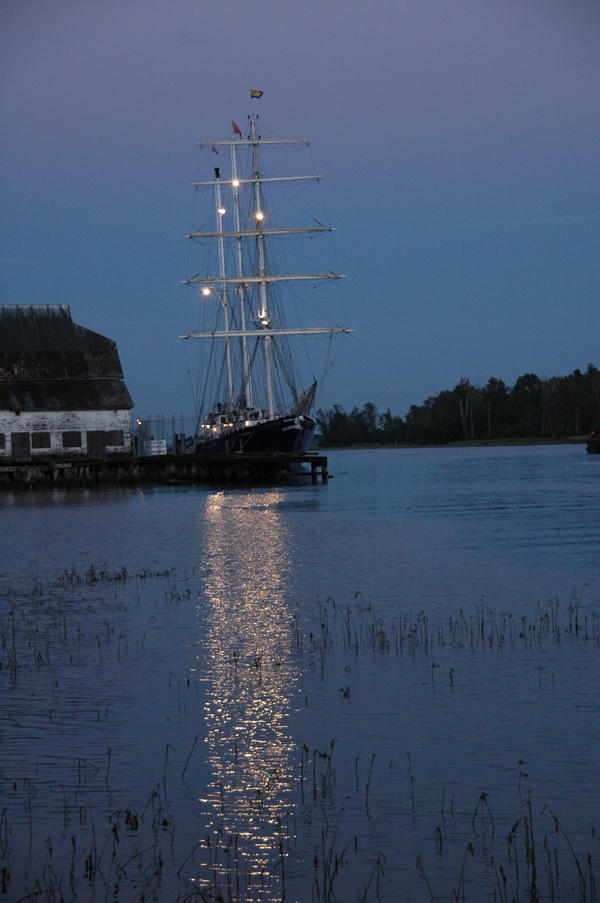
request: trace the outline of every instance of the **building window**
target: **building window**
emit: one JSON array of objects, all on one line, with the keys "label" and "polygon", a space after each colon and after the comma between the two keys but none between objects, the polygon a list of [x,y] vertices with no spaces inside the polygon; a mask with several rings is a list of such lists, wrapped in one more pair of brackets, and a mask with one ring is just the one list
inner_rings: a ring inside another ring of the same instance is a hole
[{"label": "building window", "polygon": [[63,431],[62,436],[62,440],[63,448],[81,448],[81,431]]},{"label": "building window", "polygon": [[29,457],[30,451],[30,434],[27,432],[13,432],[11,435],[11,443],[12,455],[13,457],[24,458]]},{"label": "building window", "polygon": [[124,439],[123,430],[110,430],[106,432],[106,446],[122,446],[124,443]]},{"label": "building window", "polygon": [[0,433],[0,450],[5,450],[6,448],[6,437],[4,433]]},{"label": "building window", "polygon": [[41,449],[50,448],[50,432],[33,432],[31,435],[31,447],[34,449]]}]

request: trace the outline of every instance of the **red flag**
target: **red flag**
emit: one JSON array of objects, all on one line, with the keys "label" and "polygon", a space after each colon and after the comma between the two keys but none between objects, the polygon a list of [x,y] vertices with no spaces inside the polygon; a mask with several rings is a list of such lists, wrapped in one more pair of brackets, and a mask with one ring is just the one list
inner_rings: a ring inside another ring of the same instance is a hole
[{"label": "red flag", "polygon": [[236,122],[232,120],[232,123],[234,134],[238,134],[241,138],[242,137],[242,133],[240,128],[236,123]]}]

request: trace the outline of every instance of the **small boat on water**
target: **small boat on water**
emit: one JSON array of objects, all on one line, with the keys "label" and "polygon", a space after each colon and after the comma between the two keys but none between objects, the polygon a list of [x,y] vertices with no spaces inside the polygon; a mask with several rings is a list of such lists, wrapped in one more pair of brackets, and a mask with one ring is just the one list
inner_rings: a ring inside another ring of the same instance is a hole
[{"label": "small boat on water", "polygon": [[600,454],[600,431],[592,430],[586,446],[587,453],[592,454]]},{"label": "small boat on water", "polygon": [[184,282],[195,291],[195,307],[199,325],[179,338],[204,342],[197,385],[197,423],[193,450],[198,454],[261,453],[302,453],[308,449],[316,427],[314,412],[319,382],[312,368],[308,377],[300,372],[299,359],[308,358],[307,339],[328,338],[353,331],[337,325],[305,325],[306,309],[324,311],[316,288],[344,277],[323,267],[321,272],[290,271],[294,251],[304,258],[312,238],[334,230],[313,217],[301,225],[277,222],[277,215],[286,216],[291,200],[304,201],[303,188],[320,180],[321,176],[283,174],[274,155],[283,153],[287,165],[296,152],[310,143],[307,139],[263,138],[259,133],[257,116],[249,116],[247,137],[232,120],[232,137],[200,143],[201,158],[212,177],[193,184],[200,195],[210,195],[201,217],[206,221],[187,236],[200,253],[202,269]]}]

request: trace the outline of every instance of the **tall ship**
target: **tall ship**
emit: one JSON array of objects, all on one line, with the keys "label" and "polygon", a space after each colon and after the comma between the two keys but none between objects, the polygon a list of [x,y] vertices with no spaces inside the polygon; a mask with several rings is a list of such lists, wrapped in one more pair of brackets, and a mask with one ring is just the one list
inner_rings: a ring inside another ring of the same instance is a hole
[{"label": "tall ship", "polygon": [[[230,138],[200,142],[201,159],[211,177],[205,181],[193,183],[203,207],[197,218],[206,220],[187,236],[194,247],[194,265],[200,258],[203,269],[184,281],[194,292],[194,316],[199,324],[180,338],[201,341],[196,387],[197,420],[193,450],[199,454],[257,454],[306,452],[317,428],[314,413],[318,386],[327,369],[332,336],[353,331],[336,325],[306,325],[307,312],[326,319],[327,301],[323,302],[320,289],[344,277],[324,267],[314,273],[306,270],[315,238],[334,230],[310,215],[303,189],[323,177],[309,174],[289,175],[285,168],[310,141],[302,138],[263,138],[259,132],[258,116],[249,116],[246,136],[234,120]],[[326,362],[321,376],[315,370],[309,346],[319,343]],[[297,204],[304,210],[302,225],[294,225]],[[305,266],[293,266],[297,257]]]}]

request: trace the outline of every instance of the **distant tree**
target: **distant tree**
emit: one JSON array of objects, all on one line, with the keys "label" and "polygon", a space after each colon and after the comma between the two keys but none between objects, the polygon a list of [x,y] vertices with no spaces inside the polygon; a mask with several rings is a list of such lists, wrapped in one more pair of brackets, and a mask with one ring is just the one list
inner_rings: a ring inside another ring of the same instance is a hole
[{"label": "distant tree", "polygon": [[412,442],[425,442],[430,441],[427,437],[429,436],[431,428],[431,413],[426,403],[419,406],[414,404],[410,406],[409,410],[406,417],[406,440]]},{"label": "distant tree", "polygon": [[405,424],[401,417],[392,415],[389,407],[385,414],[379,416],[378,421],[378,432],[381,442],[387,445],[400,443],[405,439],[406,431]]},{"label": "distant tree", "polygon": [[506,385],[502,380],[490,377],[486,385],[481,392],[481,397],[485,410],[485,434],[488,439],[502,437],[508,427],[508,417],[509,391]]},{"label": "distant tree", "polygon": [[461,433],[461,438],[465,439],[472,438],[480,438],[484,429],[485,415],[485,403],[483,397],[482,390],[471,384],[468,379],[462,378],[453,391],[459,413]]},{"label": "distant tree", "polygon": [[428,397],[422,406],[412,405],[407,415],[406,422],[406,433],[408,441],[430,444],[451,442],[461,438],[462,434],[459,410],[460,406],[454,392],[446,390],[437,395]]},{"label": "distant tree", "polygon": [[364,442],[374,442],[378,440],[377,431],[377,426],[378,414],[376,405],[371,402],[364,403],[364,405],[360,415],[361,427],[364,432]]},{"label": "distant tree", "polygon": [[348,422],[348,416],[340,405],[336,404],[330,411],[326,412],[319,410],[316,415],[317,423],[321,433],[322,439],[322,444],[332,446],[347,444]]},{"label": "distant tree", "polygon": [[585,372],[575,370],[567,376],[543,378],[531,372],[519,376],[512,389],[499,379],[491,377],[482,389],[463,377],[452,390],[447,389],[427,398],[421,405],[411,404],[405,420],[388,410],[380,415],[375,404],[367,401],[361,409],[355,406],[348,415],[339,404],[326,412],[320,410],[317,414],[323,445],[340,446],[406,442],[424,444],[445,444],[459,440],[516,437],[554,437],[576,435],[600,428],[600,370],[590,362]]},{"label": "distant tree", "polygon": [[591,363],[589,363],[585,374],[586,396],[586,416],[587,421],[591,428],[596,428],[600,421],[600,370]]},{"label": "distant tree", "polygon": [[539,377],[533,373],[526,373],[518,378],[510,394],[511,424],[511,435],[521,437],[541,436],[543,403],[542,390],[542,383]]},{"label": "distant tree", "polygon": [[[341,406],[335,405],[328,413],[321,410],[317,411],[317,422],[322,436],[321,443],[326,446],[343,446],[373,444],[385,441],[401,441],[399,440],[385,440],[380,425],[381,418],[375,404],[371,402],[366,402],[361,409],[354,407],[348,415]],[[384,420],[390,430],[401,433],[403,424],[401,418],[392,418],[390,413],[390,421]]]},{"label": "distant tree", "polygon": [[541,386],[542,394],[542,418],[540,435],[554,437],[556,434],[556,428],[559,397],[559,388],[560,380],[556,377],[548,379],[542,380]]},{"label": "distant tree", "polygon": [[584,376],[581,370],[577,369],[567,376],[557,378],[557,395],[554,414],[554,422],[556,435],[578,435],[583,426],[584,419],[585,399],[586,394]]},{"label": "distant tree", "polygon": [[461,388],[457,395],[456,388],[451,391],[445,390],[426,401],[431,410],[431,441],[445,443],[458,440],[463,437],[462,426],[461,403],[465,404],[461,397]]}]

